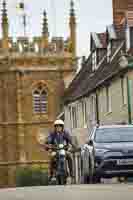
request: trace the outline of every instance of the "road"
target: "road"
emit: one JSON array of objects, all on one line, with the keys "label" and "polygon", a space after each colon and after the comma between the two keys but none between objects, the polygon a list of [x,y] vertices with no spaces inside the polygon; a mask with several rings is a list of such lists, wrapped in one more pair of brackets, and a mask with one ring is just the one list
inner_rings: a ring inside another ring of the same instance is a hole
[{"label": "road", "polygon": [[65,186],[60,187],[56,186],[50,187],[36,187],[28,188],[8,189],[1,189],[0,192],[0,199],[3,200],[90,200],[106,200],[104,199],[111,200],[133,200],[133,185],[129,185],[123,184],[119,185],[115,184],[109,185],[93,185]]}]

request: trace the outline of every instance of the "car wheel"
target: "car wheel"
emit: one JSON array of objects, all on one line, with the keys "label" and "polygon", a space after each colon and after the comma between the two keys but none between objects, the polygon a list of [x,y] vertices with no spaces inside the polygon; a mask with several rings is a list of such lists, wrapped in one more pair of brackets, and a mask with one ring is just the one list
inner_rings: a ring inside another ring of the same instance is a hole
[{"label": "car wheel", "polygon": [[89,159],[88,155],[83,159],[81,159],[81,177],[82,175],[81,182],[83,184],[88,184],[89,182],[89,171],[91,171],[87,168],[89,168]]},{"label": "car wheel", "polygon": [[88,180],[89,178],[89,183],[92,184],[96,184],[101,183],[101,177],[97,175],[94,174],[94,163],[93,159],[89,159],[89,168],[90,174],[89,172],[89,176]]},{"label": "car wheel", "polygon": [[92,184],[94,182],[93,179],[93,171],[90,158],[88,160],[88,172],[84,174],[83,175],[83,183],[86,184]]},{"label": "car wheel", "polygon": [[88,175],[84,175],[83,174],[81,183],[84,184],[88,184],[89,183],[88,179],[89,181],[89,176]]},{"label": "car wheel", "polygon": [[92,178],[92,183],[95,184],[101,183],[101,178],[97,176],[94,175]]},{"label": "car wheel", "polygon": [[84,169],[84,163],[82,159],[81,160],[81,184],[87,184],[88,182],[88,175]]}]

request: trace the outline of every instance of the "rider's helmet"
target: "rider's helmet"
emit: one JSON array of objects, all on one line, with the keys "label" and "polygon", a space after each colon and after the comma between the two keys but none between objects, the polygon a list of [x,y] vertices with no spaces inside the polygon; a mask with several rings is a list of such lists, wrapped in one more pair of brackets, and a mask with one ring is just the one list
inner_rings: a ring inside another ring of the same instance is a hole
[{"label": "rider's helmet", "polygon": [[56,121],[55,119],[54,126],[55,126],[59,125],[63,127],[64,127],[64,123],[63,120],[59,119],[57,119]]}]

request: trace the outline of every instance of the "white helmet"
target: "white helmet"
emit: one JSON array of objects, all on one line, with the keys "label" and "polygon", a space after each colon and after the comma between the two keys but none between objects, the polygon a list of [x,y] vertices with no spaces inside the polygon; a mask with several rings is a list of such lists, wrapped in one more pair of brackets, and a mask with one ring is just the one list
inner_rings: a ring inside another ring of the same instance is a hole
[{"label": "white helmet", "polygon": [[59,119],[58,119],[54,122],[54,126],[59,125],[65,126],[64,125],[64,124],[63,120]]}]

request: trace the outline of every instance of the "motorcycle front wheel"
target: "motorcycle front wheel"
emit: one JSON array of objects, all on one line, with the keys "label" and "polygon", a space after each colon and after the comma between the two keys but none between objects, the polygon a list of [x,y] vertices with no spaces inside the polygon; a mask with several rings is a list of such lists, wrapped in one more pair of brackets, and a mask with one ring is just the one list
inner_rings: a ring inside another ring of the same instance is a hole
[{"label": "motorcycle front wheel", "polygon": [[58,185],[66,185],[67,181],[65,176],[58,176],[57,179]]}]

